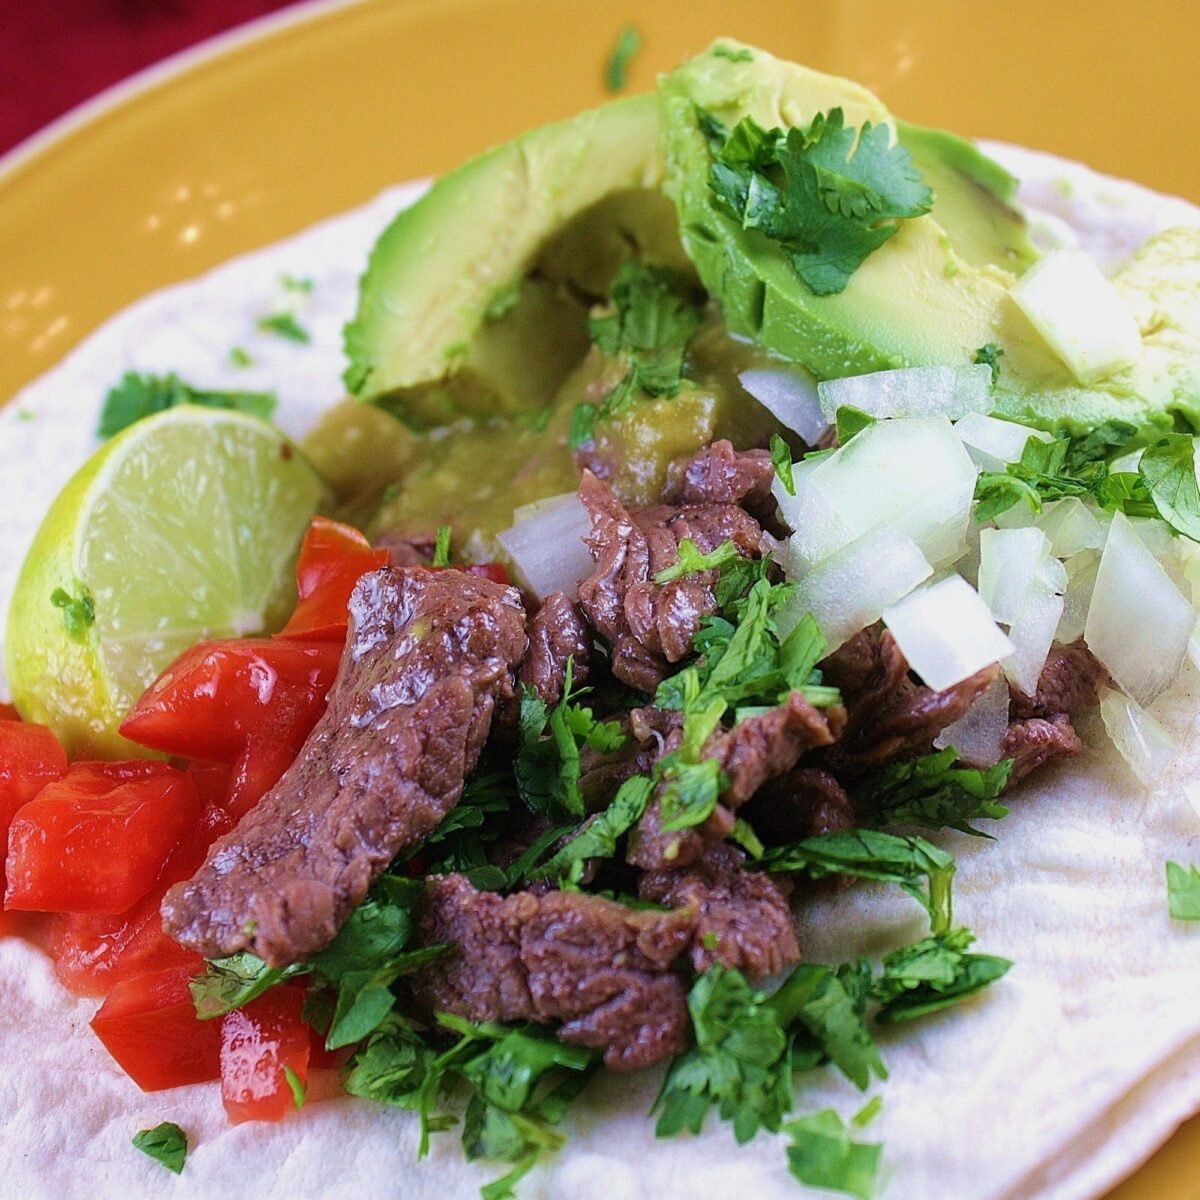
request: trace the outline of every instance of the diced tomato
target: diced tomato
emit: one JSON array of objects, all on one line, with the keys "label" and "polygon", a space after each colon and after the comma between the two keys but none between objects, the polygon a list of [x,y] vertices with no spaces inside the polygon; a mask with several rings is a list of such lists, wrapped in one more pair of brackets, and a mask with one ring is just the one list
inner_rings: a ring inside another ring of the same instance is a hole
[{"label": "diced tomato", "polygon": [[334,1050],[328,1050],[325,1045],[326,1036],[311,1025],[308,1027],[309,1039],[309,1064],[310,1070],[340,1071],[354,1052],[354,1047],[349,1046],[340,1047]]},{"label": "diced tomato", "polygon": [[502,564],[494,562],[475,564],[462,568],[469,574],[489,579],[499,584],[509,585],[510,581],[507,571]]},{"label": "diced tomato", "polygon": [[0,720],[7,720],[20,721],[20,716],[15,706],[8,704],[0,703]]},{"label": "diced tomato", "polygon": [[[67,758],[64,750],[52,732],[44,726],[24,723],[17,720],[0,720],[0,836],[7,842],[8,829],[17,811],[38,795],[46,784],[61,779],[67,772]],[[0,865],[0,886],[4,885],[4,868]]]},{"label": "diced tomato", "polygon": [[302,1017],[304,990],[298,987],[284,985],[274,987],[242,1008],[222,1017],[220,1059],[222,1098],[227,1114],[233,1123],[255,1120],[279,1121],[295,1107],[295,1098],[286,1073],[289,1068],[300,1086],[307,1084],[309,1057],[309,1030]]},{"label": "diced tomato", "polygon": [[60,780],[51,783],[16,813],[9,830],[5,907],[27,911],[123,913],[149,893],[178,842],[196,825],[202,811],[195,785],[186,773],[161,762],[142,761],[127,763],[78,763]]},{"label": "diced tomato", "polygon": [[118,1064],[144,1092],[218,1079],[221,1075],[221,1020],[198,1020],[187,984],[196,973],[193,967],[177,967],[135,977],[117,983],[91,1022],[92,1029]]},{"label": "diced tomato", "polygon": [[170,754],[231,765],[238,761],[252,733],[298,749],[322,712],[340,660],[341,648],[334,644],[277,641],[273,639],[245,639],[202,643],[183,653],[143,695],[119,728],[128,739]]},{"label": "diced tomato", "polygon": [[185,769],[195,784],[199,795],[207,811],[210,806],[217,805],[224,807],[227,801],[234,772],[229,764],[198,762],[187,762]]},{"label": "diced tomato", "polygon": [[252,736],[248,739],[242,755],[234,767],[225,803],[230,814],[238,819],[255,806],[259,801],[279,780],[295,758],[299,749],[297,745],[276,742],[268,738]]},{"label": "diced tomato", "polygon": [[233,827],[234,820],[221,806],[208,804],[195,828],[186,835],[167,861],[156,884],[146,896],[125,913],[117,915],[78,913],[63,916],[50,948],[57,978],[70,990],[80,995],[102,995],[123,979],[176,966],[188,966],[198,971],[203,963],[199,955],[185,949],[163,932],[160,905],[168,887],[192,876],[200,866],[212,841]]},{"label": "diced tomato", "polygon": [[302,545],[297,565],[298,603],[288,623],[278,636],[285,639],[301,638],[306,640],[344,642],[348,623],[348,603],[355,584],[364,573],[387,565],[390,557],[386,549],[374,550],[365,537],[353,527],[318,516],[313,518]]}]

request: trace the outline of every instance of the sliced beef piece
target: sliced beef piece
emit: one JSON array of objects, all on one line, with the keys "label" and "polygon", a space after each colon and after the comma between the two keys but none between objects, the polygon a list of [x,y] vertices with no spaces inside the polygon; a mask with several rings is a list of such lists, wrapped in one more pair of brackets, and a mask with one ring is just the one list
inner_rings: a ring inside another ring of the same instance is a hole
[{"label": "sliced beef piece", "polygon": [[747,718],[732,728],[715,732],[704,747],[703,756],[718,761],[729,780],[716,810],[703,825],[685,830],[663,831],[659,800],[653,800],[630,838],[627,861],[644,869],[678,868],[694,864],[708,848],[729,835],[733,826],[733,813],[771,779],[789,772],[808,750],[834,744],[845,717],[840,707],[818,711],[797,690],[783,703],[759,715]]},{"label": "sliced beef piece", "polygon": [[746,857],[732,846],[718,845],[708,850],[700,861],[687,869],[647,871],[639,882],[639,897],[674,908],[689,906],[697,913],[691,955],[695,970],[702,972],[716,962],[741,971],[756,982],[799,962],[800,952],[789,904],[786,882],[763,873],[741,870]]},{"label": "sliced beef piece", "polygon": [[459,874],[429,880],[419,926],[424,944],[449,943],[454,950],[412,978],[416,999],[429,1010],[446,1010],[472,1021],[531,1021],[541,1024],[563,1023],[558,1034],[564,1042],[603,1049],[605,1065],[618,1070],[638,1069],[676,1055],[686,1047],[689,1028],[684,984],[669,968],[689,946],[697,923],[693,908],[669,913],[637,911],[601,897],[572,892],[518,893],[507,897],[477,891]]},{"label": "sliced beef piece", "polygon": [[1050,761],[1075,756],[1082,750],[1082,744],[1067,714],[1059,713],[1049,718],[1031,717],[1011,723],[1002,743],[1002,756],[1014,760],[1007,787],[1010,787]]},{"label": "sliced beef piece", "polygon": [[398,530],[391,530],[376,538],[375,547],[388,550],[391,565],[397,567],[405,567],[427,565],[432,561],[436,544],[435,538],[409,536]]},{"label": "sliced beef piece", "polygon": [[282,779],[232,832],[217,840],[194,879],[171,888],[163,904],[164,927],[184,945],[211,958],[249,949],[275,967],[295,962],[326,944],[398,851],[426,837],[455,805],[487,737],[495,708],[513,697],[513,671],[526,652],[525,613],[516,590],[459,571],[387,568],[364,575],[352,593],[347,645],[327,711]]},{"label": "sliced beef piece", "polygon": [[528,625],[529,648],[517,674],[519,682],[531,688],[551,707],[562,698],[568,659],[572,660],[573,685],[578,687],[587,681],[589,670],[590,637],[578,607],[565,593],[559,592],[548,597]]},{"label": "sliced beef piece", "polygon": [[771,490],[775,474],[769,451],[759,449],[737,452],[730,441],[722,439],[714,442],[677,466],[672,464],[672,477],[664,498],[671,503],[693,505],[712,503],[735,504],[757,514],[765,515],[775,508]]},{"label": "sliced beef piece", "polygon": [[590,813],[605,808],[622,784],[634,775],[648,775],[660,757],[678,746],[682,736],[682,713],[650,706],[633,709],[620,720],[621,729],[626,739],[621,748],[613,752],[602,752],[585,745],[581,749],[581,775],[580,784],[585,806]]},{"label": "sliced beef piece", "polygon": [[952,687],[939,692],[919,684],[910,677],[907,662],[890,632],[878,626],[863,630],[821,664],[826,682],[840,688],[849,714],[843,735],[822,762],[837,774],[856,774],[902,759],[930,752],[935,737],[942,729],[959,719],[998,675],[998,666],[990,666]]},{"label": "sliced beef piece", "polygon": [[1108,673],[1087,647],[1082,638],[1068,644],[1054,643],[1041,672],[1034,697],[1028,697],[1011,689],[1011,712],[1014,718],[1049,717],[1062,713],[1072,715],[1098,704],[1100,690],[1111,683]]},{"label": "sliced beef piece", "polygon": [[747,805],[742,814],[761,838],[769,844],[785,844],[828,833],[855,828],[858,822],[853,802],[833,775],[818,768],[798,767],[788,773],[768,782]]},{"label": "sliced beef piece", "polygon": [[729,539],[746,557],[758,557],[763,533],[759,524],[742,509],[733,504],[707,504],[678,507],[664,505],[627,510],[608,487],[589,471],[584,472],[579,493],[593,523],[588,543],[597,565],[595,572],[579,585],[579,602],[588,621],[612,646],[611,670],[618,680],[646,693],[653,693],[669,665],[687,656],[702,619],[714,611],[715,572],[703,572],[656,585],[653,576],[678,561],[678,544],[688,537],[706,554]]}]

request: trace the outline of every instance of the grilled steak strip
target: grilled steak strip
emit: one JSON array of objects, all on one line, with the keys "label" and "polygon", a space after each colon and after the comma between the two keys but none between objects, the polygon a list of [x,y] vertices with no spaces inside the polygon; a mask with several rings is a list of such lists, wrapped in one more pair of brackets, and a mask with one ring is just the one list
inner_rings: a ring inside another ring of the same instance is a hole
[{"label": "grilled steak strip", "polygon": [[634,1070],[681,1053],[687,1043],[688,1022],[685,986],[669,967],[689,947],[695,928],[695,912],[688,907],[672,913],[637,911],[602,897],[573,892],[519,893],[506,897],[476,890],[462,875],[450,875],[428,880],[420,922],[421,938],[427,944],[449,943],[454,949],[411,980],[418,1003],[430,1011],[445,1010],[472,1021],[531,1021],[541,1024],[563,1023],[558,1032],[564,1042],[603,1049],[605,1065],[617,1070]]},{"label": "grilled steak strip", "polygon": [[736,451],[730,441],[721,439],[702,449],[677,468],[672,464],[672,475],[677,476],[668,487],[665,499],[678,504],[730,503],[740,505],[756,515],[761,515],[774,508],[771,490],[775,474],[769,451],[761,449]]},{"label": "grilled steak strip", "polygon": [[454,570],[433,572],[420,568],[385,568],[362,577],[352,594],[347,646],[326,712],[288,772],[234,830],[216,841],[194,879],[171,888],[163,903],[164,927],[184,945],[212,958],[248,949],[275,967],[295,962],[325,945],[398,851],[426,837],[455,805],[487,737],[495,707],[513,697],[512,672],[526,651],[525,613],[516,590]]}]

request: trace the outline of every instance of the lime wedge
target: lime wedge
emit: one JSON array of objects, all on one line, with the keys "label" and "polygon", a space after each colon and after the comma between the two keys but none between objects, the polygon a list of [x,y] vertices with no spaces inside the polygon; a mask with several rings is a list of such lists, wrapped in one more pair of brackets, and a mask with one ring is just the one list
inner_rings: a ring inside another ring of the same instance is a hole
[{"label": "lime wedge", "polygon": [[136,423],[99,450],[62,491],[45,518],[22,567],[9,612],[5,645],[6,669],[16,705],[26,719],[49,724],[74,756],[145,753],[120,737],[116,727],[143,690],[182,650],[203,639],[246,635],[280,627],[295,599],[293,568],[300,541],[313,513],[328,500],[325,487],[311,465],[285,436],[265,421],[235,412],[182,405]]}]

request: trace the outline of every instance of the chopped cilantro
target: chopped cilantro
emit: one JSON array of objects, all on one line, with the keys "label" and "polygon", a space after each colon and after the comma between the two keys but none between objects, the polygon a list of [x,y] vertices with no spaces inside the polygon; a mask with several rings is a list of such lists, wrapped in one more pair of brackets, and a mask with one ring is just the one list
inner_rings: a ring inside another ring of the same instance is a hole
[{"label": "chopped cilantro", "polygon": [[740,817],[735,819],[734,825],[729,838],[742,847],[750,858],[755,860],[760,859],[765,852],[765,847],[748,821]]},{"label": "chopped cilantro", "polygon": [[305,971],[305,967],[270,968],[264,961],[247,950],[233,955],[207,962],[205,971],[191,980],[188,985],[197,1017],[202,1020],[218,1018],[245,1005],[279,982]]},{"label": "chopped cilantro", "polygon": [[78,597],[74,597],[61,587],[55,588],[50,597],[50,604],[62,611],[64,624],[69,637],[75,641],[83,641],[87,636],[88,630],[95,624],[95,610],[94,599],[89,589],[80,584]]},{"label": "chopped cilantro", "polygon": [[642,36],[634,25],[627,25],[621,29],[605,64],[604,79],[607,90],[614,94],[622,91],[627,87],[629,68],[632,60],[642,47]]},{"label": "chopped cilantro", "polygon": [[724,59],[731,62],[746,62],[753,61],[753,52],[746,48],[735,48],[717,45],[711,51],[712,56]]},{"label": "chopped cilantro", "polygon": [[260,317],[256,323],[256,328],[261,331],[271,333],[291,341],[303,344],[311,343],[311,335],[292,312],[273,312]]},{"label": "chopped cilantro", "polygon": [[757,865],[774,873],[804,873],[815,879],[841,874],[896,884],[918,901],[928,912],[933,933],[945,932],[951,926],[951,884],[956,867],[953,857],[920,837],[905,837],[870,829],[859,829],[819,835],[794,844],[769,850]]},{"label": "chopped cilantro", "polygon": [[585,402],[576,405],[572,410],[568,438],[568,448],[574,452],[595,439],[595,424],[598,413],[597,406],[591,403]]},{"label": "chopped cilantro", "polygon": [[776,475],[781,485],[789,496],[796,496],[796,490],[793,472],[793,462],[792,453],[786,441],[779,434],[773,434],[770,440],[770,447],[771,459]]},{"label": "chopped cilantro", "polygon": [[1193,865],[1185,866],[1175,862],[1167,862],[1166,869],[1169,913],[1172,918],[1178,920],[1200,920],[1200,869]]},{"label": "chopped cilantro", "polygon": [[589,330],[594,344],[605,353],[620,360],[627,371],[597,409],[594,416],[604,420],[625,409],[639,390],[651,396],[674,396],[680,388],[686,347],[702,321],[702,308],[693,300],[691,284],[684,276],[668,268],[648,265],[628,259],[618,271],[610,290],[610,310],[589,320]]},{"label": "chopped cilantro", "polygon": [[306,1101],[307,1091],[307,1086],[290,1066],[284,1066],[284,1073],[285,1079],[292,1094],[294,1106],[297,1110],[302,1109]]},{"label": "chopped cilantro", "polygon": [[565,876],[570,882],[577,882],[587,859],[610,858],[615,854],[618,839],[636,824],[646,809],[653,787],[653,781],[645,776],[634,776],[623,783],[605,810],[581,826],[573,838],[541,866],[530,872],[532,877]]},{"label": "chopped cilantro", "polygon": [[249,368],[253,363],[253,358],[245,348],[239,345],[234,345],[229,352],[229,358],[233,365],[243,368]]},{"label": "chopped cilantro", "polygon": [[871,1123],[883,1108],[884,1101],[882,1095],[875,1095],[851,1118],[851,1124],[857,1128],[863,1128]]},{"label": "chopped cilantro", "polygon": [[1168,434],[1158,439],[1145,449],[1139,463],[1139,476],[1159,517],[1176,532],[1195,541],[1200,541],[1200,490],[1198,486],[1195,463],[1195,439],[1189,434]]},{"label": "chopped cilantro", "polygon": [[436,542],[431,564],[435,567],[449,567],[451,563],[450,555],[452,530],[450,526],[444,525],[438,528],[436,536]]},{"label": "chopped cilantro", "polygon": [[127,372],[107,394],[103,407],[97,433],[102,438],[112,437],[137,421],[170,408],[186,404],[239,411],[269,420],[278,402],[274,393],[205,390],[195,388],[173,374],[161,375]]},{"label": "chopped cilantro", "polygon": [[143,1153],[177,1175],[182,1173],[188,1151],[187,1136],[180,1126],[172,1122],[164,1122],[152,1128],[139,1131],[132,1139],[132,1144]]},{"label": "chopped cilantro", "polygon": [[740,556],[740,552],[731,540],[726,540],[709,553],[702,553],[692,539],[683,537],[678,546],[678,557],[675,563],[655,574],[654,581],[660,585],[682,577],[720,568]]},{"label": "chopped cilantro", "polygon": [[841,1116],[832,1109],[825,1109],[789,1122],[784,1128],[791,1142],[787,1149],[789,1169],[796,1179],[807,1186],[826,1189],[857,1197],[861,1200],[872,1200],[876,1192],[883,1147],[879,1144],[854,1142]]},{"label": "chopped cilantro", "polygon": [[835,426],[838,445],[843,446],[857,434],[867,427],[876,423],[876,418],[870,414],[854,406],[844,405],[838,408],[835,415]]},{"label": "chopped cilantro", "polygon": [[991,370],[991,379],[993,386],[998,382],[1000,375],[1000,366],[999,359],[1004,355],[1004,351],[993,342],[989,342],[982,346],[976,351],[973,362],[979,365],[988,365]]},{"label": "chopped cilantro", "polygon": [[1012,964],[1004,958],[965,952],[975,939],[968,929],[960,928],[943,932],[891,953],[882,960],[883,974],[871,985],[871,999],[881,1005],[874,1019],[882,1024],[893,1024],[927,1015],[951,1006],[983,989],[1007,973]]},{"label": "chopped cilantro", "polygon": [[930,211],[934,197],[902,145],[892,145],[888,125],[864,123],[860,130],[845,125],[843,109],[834,107],[827,114],[817,113],[808,129],[765,130],[747,117],[729,132],[707,113],[700,118],[714,158],[708,183],[721,209],[746,229],[755,229],[776,242],[800,279],[816,296],[840,293],[863,261],[899,230],[898,222]]},{"label": "chopped cilantro", "polygon": [[951,828],[969,834],[986,837],[969,823],[978,819],[998,820],[1007,815],[1009,810],[997,802],[1010,777],[1013,759],[1006,759],[986,769],[956,766],[957,753],[952,746],[917,759],[893,763],[869,779],[856,799],[883,824],[914,825],[929,829]]}]

